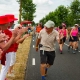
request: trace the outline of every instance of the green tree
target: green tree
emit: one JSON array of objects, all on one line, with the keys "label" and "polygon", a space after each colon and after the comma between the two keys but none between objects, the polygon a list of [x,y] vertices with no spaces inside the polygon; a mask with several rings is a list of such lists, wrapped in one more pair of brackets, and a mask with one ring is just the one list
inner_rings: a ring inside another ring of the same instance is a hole
[{"label": "green tree", "polygon": [[19,23],[21,23],[21,19],[22,9],[22,0],[18,0],[16,1],[20,4],[19,13]]},{"label": "green tree", "polygon": [[61,25],[62,22],[65,22],[66,24],[67,20],[68,10],[65,6],[62,5],[58,7],[54,12],[50,12],[46,17],[45,15],[46,20],[51,20],[55,22],[56,26]]},{"label": "green tree", "polygon": [[71,12],[73,19],[74,23],[80,23],[80,0],[74,0],[71,4],[70,6]]},{"label": "green tree", "polygon": [[23,8],[22,6],[22,18],[25,20],[33,20],[35,16],[34,15],[36,8],[35,9],[36,5],[34,4],[33,4],[32,0],[25,0],[25,3],[22,4]]},{"label": "green tree", "polygon": [[32,21],[34,19],[35,15],[34,14],[36,10],[36,6],[37,5],[33,4],[32,0],[17,0],[21,6],[20,5],[21,9],[20,7],[21,13],[21,15],[20,15],[23,20],[31,20]]},{"label": "green tree", "polygon": [[55,18],[56,16],[55,20],[56,18],[56,24],[61,25],[62,22],[65,22],[66,24],[67,20],[68,10],[65,6],[61,5],[55,10]]}]

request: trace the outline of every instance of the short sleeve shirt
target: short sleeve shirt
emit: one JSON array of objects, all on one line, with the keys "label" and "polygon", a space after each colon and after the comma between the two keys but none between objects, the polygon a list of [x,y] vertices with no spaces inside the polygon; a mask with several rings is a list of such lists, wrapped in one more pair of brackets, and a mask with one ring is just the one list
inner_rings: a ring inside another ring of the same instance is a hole
[{"label": "short sleeve shirt", "polygon": [[41,50],[50,51],[54,51],[55,50],[54,45],[56,40],[59,39],[59,35],[58,31],[57,31],[53,29],[53,31],[49,34],[47,33],[45,29],[42,29],[39,34],[38,38],[42,39],[41,40],[40,44],[42,44],[44,46],[39,49]]},{"label": "short sleeve shirt", "polygon": [[[4,33],[9,36],[9,41],[12,36],[12,34],[11,30],[7,29],[5,31],[4,29]],[[6,52],[6,53],[11,52],[15,51],[14,50],[14,44],[12,44]]]}]

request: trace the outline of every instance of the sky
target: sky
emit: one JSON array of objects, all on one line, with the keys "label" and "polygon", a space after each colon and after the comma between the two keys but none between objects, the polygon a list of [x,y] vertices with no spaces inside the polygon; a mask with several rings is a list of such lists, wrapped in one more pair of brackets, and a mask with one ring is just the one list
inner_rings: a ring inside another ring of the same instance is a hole
[{"label": "sky", "polygon": [[[46,16],[49,12],[53,11],[58,8],[58,6],[62,5],[67,6],[69,6],[71,2],[72,1],[74,0],[33,0],[33,3],[36,4],[36,11],[34,15],[36,15],[36,17],[34,19],[35,22],[38,23],[40,19],[41,19]],[[10,14],[14,14],[16,18],[19,18],[19,5],[17,1],[18,0],[1,0],[0,3],[0,17],[1,15]]]}]

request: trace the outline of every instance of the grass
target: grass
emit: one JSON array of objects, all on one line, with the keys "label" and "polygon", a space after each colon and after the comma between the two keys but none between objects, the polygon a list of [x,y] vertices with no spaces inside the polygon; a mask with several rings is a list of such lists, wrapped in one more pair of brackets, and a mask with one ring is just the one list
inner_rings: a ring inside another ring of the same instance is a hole
[{"label": "grass", "polygon": [[27,62],[28,56],[30,48],[31,39],[31,35],[29,38],[25,39],[25,41],[21,44],[19,46],[16,57],[18,57],[16,59],[16,63],[14,67],[15,74],[15,76],[16,74],[15,79],[12,80],[24,80],[25,71],[27,64],[26,66]]},{"label": "grass", "polygon": [[24,80],[25,72],[25,71],[27,64],[28,56],[30,48],[31,38],[33,37],[29,36],[31,37],[26,38],[22,44],[19,44],[19,45],[16,55],[16,62],[14,66],[14,71],[15,77],[14,78],[8,77],[8,80]]}]

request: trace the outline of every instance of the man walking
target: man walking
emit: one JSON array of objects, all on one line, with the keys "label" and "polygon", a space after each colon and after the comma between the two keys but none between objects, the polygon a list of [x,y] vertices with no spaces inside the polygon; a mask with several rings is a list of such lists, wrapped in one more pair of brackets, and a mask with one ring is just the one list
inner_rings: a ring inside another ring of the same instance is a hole
[{"label": "man walking", "polygon": [[55,40],[58,40],[59,42],[59,33],[55,30],[54,29],[54,25],[55,25],[53,21],[50,20],[46,22],[44,26],[45,28],[40,31],[38,38],[36,42],[36,51],[38,51],[38,45],[40,48],[40,54],[41,66],[40,64],[41,76],[42,80],[46,80],[45,76],[46,76],[48,68],[52,65],[53,65],[53,64],[55,57],[55,51],[54,46]]}]

